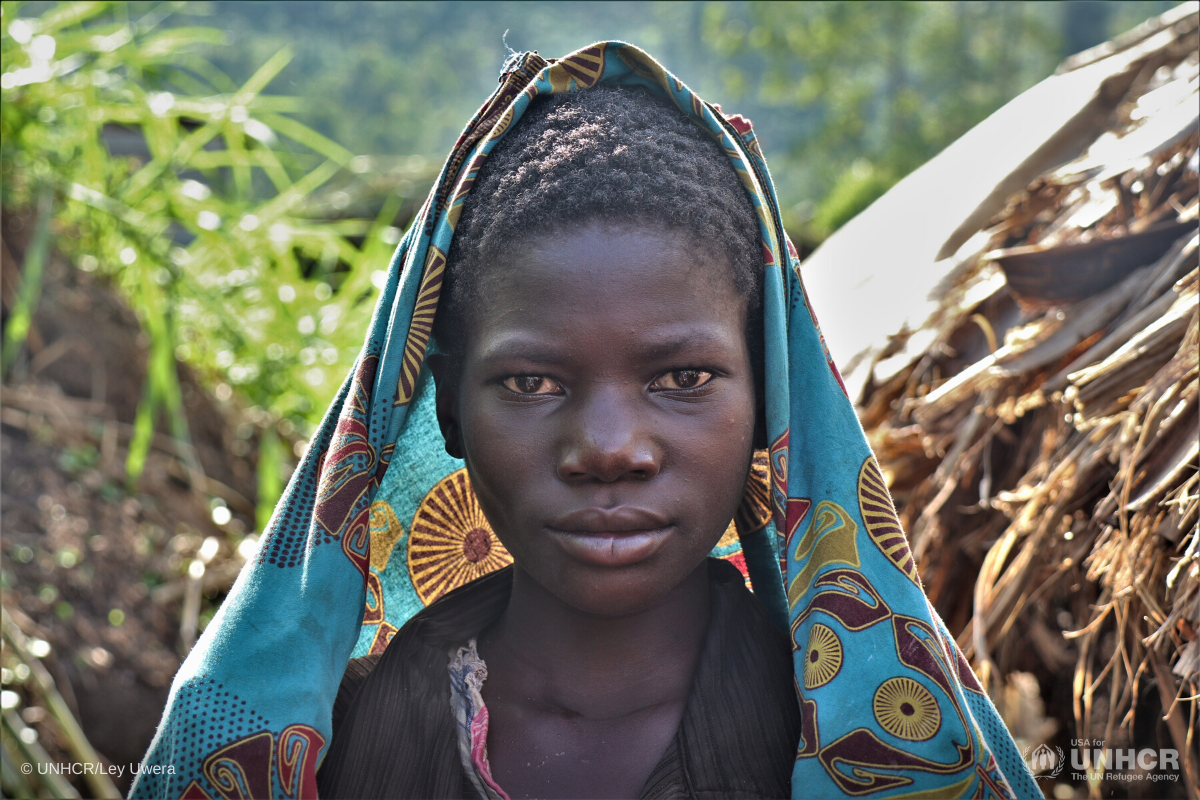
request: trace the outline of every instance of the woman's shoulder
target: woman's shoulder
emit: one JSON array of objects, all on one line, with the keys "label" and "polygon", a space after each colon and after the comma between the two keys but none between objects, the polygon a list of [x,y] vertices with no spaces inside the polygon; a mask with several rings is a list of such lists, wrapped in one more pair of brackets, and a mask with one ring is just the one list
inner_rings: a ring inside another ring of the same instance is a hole
[{"label": "woman's shoulder", "polygon": [[[785,658],[790,664],[791,646],[790,636],[773,623],[767,610],[748,585],[748,579],[730,562],[722,559],[708,558],[709,581],[713,589],[713,622],[710,628],[710,634],[733,636],[745,646],[769,656],[775,661]],[[792,674],[789,666],[787,672]]]},{"label": "woman's shoulder", "polygon": [[414,616],[396,633],[386,651],[350,660],[335,699],[330,750],[317,776],[320,797],[460,797],[462,776],[451,709],[448,667],[451,648],[464,644],[501,614],[511,590],[511,570],[502,570],[449,593]]},{"label": "woman's shoulder", "polygon": [[338,729],[340,721],[344,718],[350,704],[381,658],[382,652],[361,657],[351,659],[343,676],[339,686],[333,710],[333,721],[334,731]]},{"label": "woman's shoulder", "polygon": [[[420,651],[431,650],[441,656],[472,638],[498,618],[511,594],[512,576],[510,567],[489,574],[448,593],[415,615],[399,630],[385,651],[350,659],[340,684],[333,714],[335,736],[349,707],[363,686],[386,657],[392,670],[407,663],[426,664],[428,658],[413,658]],[[441,682],[445,668],[444,664],[428,676],[433,683]]]}]

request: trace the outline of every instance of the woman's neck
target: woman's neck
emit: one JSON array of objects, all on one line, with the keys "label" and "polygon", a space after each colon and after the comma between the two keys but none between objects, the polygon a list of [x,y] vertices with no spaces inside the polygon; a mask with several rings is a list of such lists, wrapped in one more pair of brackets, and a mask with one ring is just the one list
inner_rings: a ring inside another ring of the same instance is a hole
[{"label": "woman's neck", "polygon": [[511,699],[550,711],[559,711],[599,720],[614,719],[634,714],[656,705],[680,705],[686,701],[704,643],[710,615],[710,594],[707,563],[703,562],[656,604],[635,614],[606,619],[578,611],[546,590],[518,566],[514,567],[512,595],[504,615],[480,636],[479,651],[489,667],[489,686]]}]

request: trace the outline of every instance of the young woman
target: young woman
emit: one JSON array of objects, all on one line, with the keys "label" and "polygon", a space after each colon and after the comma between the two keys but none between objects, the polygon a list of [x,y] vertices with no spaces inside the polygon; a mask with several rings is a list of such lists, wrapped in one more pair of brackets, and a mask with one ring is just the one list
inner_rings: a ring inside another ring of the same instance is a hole
[{"label": "young woman", "polygon": [[750,124],[706,104],[635,47],[605,42],[550,64],[532,52],[509,60],[500,88],[466,128],[430,198],[397,253],[362,356],[290,485],[259,552],[180,673],[147,763],[172,770],[140,777],[134,795],[172,797],[634,797],[1038,796],[1011,739],[944,627],[926,602],[890,499],[808,308]]}]

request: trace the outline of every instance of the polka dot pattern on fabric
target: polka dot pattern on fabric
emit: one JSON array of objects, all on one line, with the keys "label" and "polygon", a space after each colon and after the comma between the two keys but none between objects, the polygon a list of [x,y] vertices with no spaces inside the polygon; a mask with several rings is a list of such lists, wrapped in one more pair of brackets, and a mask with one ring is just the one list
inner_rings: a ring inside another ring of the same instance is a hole
[{"label": "polka dot pattern on fabric", "polygon": [[171,717],[170,726],[175,730],[169,731],[175,741],[183,743],[172,762],[177,766],[175,773],[159,776],[167,783],[158,796],[179,797],[193,777],[199,773],[204,759],[225,744],[270,727],[270,721],[250,708],[247,702],[214,679],[199,676],[184,684],[179,690],[173,704],[180,712]]}]

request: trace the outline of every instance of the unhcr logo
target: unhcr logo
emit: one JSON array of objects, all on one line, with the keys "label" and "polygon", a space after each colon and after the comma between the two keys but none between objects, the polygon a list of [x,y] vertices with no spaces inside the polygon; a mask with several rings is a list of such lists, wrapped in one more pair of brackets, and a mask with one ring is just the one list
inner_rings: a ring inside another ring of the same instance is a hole
[{"label": "unhcr logo", "polygon": [[[1180,768],[1178,751],[1173,749],[1121,749],[1105,747],[1103,740],[1073,739],[1070,759],[1072,770],[1067,777],[1077,781],[1178,781]],[[1067,764],[1067,757],[1062,748],[1041,744],[1035,747],[1027,747],[1023,752],[1024,760],[1036,777],[1058,778]]]},{"label": "unhcr logo", "polygon": [[1054,778],[1058,777],[1066,763],[1066,758],[1062,749],[1056,747],[1052,750],[1047,744],[1042,744],[1035,747],[1027,747],[1023,754],[1027,764],[1032,772],[1036,775]]}]

